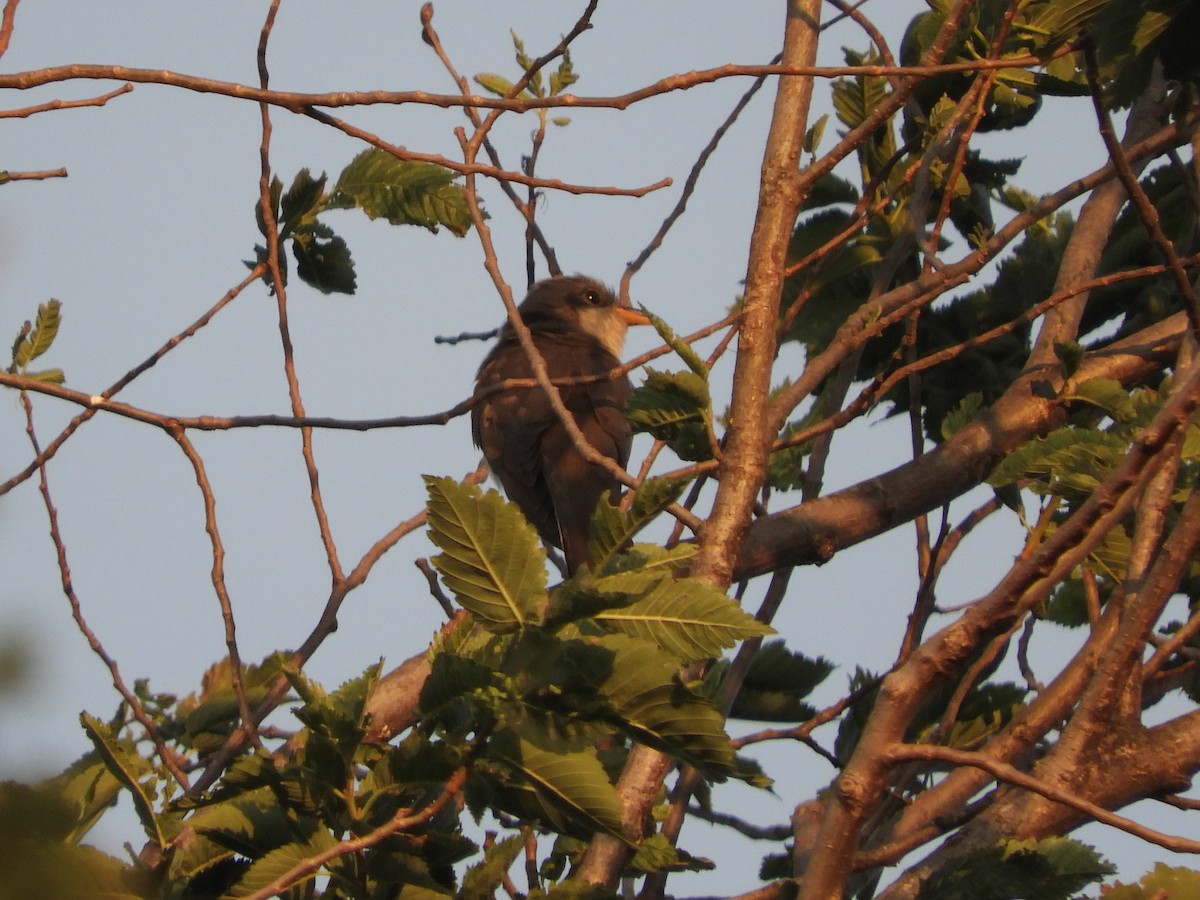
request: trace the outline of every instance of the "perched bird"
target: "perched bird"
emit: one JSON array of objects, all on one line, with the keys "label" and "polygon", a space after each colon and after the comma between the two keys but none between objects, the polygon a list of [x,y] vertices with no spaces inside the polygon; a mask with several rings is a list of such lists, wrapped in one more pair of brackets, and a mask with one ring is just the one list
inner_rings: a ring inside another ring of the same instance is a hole
[{"label": "perched bird", "polygon": [[[602,495],[619,496],[619,483],[608,470],[587,461],[577,449],[540,386],[505,390],[486,397],[472,410],[472,434],[506,493],[532,523],[544,541],[563,550],[569,574],[588,561],[589,519]],[[620,365],[619,356],[629,324],[649,324],[645,315],[622,305],[608,288],[593,279],[577,275],[553,277],[535,284],[518,308],[552,379],[604,375]],[[631,391],[628,377],[622,376],[583,384],[557,385],[564,404],[593,448],[622,467],[628,462],[632,435],[624,410]],[[510,323],[500,330],[499,343],[484,360],[477,374],[477,388],[486,388],[509,379],[533,377],[532,367]]]}]

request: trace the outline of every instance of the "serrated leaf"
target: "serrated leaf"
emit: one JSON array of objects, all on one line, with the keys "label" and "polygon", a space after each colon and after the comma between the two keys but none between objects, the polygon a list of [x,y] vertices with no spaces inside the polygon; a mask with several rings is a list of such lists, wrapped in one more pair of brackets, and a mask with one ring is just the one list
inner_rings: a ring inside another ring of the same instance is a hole
[{"label": "serrated leaf", "polygon": [[1192,898],[1200,896],[1200,872],[1184,867],[1173,867],[1160,862],[1134,886],[1118,883],[1103,892],[1104,900],[1153,900],[1153,898]]},{"label": "serrated leaf", "polygon": [[1029,900],[1057,900],[1074,895],[1084,887],[1115,871],[1094,849],[1077,841],[1062,837],[1053,837],[1040,840],[1004,840],[994,847],[970,852],[954,859],[936,871],[922,887],[921,900],[996,900],[1000,898],[1019,897]]},{"label": "serrated leaf", "polygon": [[940,429],[943,439],[948,439],[955,433],[975,419],[984,406],[983,395],[979,392],[972,392],[962,398],[956,406],[948,412],[941,422]]},{"label": "serrated leaf", "polygon": [[734,771],[734,753],[723,727],[723,718],[710,702],[693,692],[679,681],[676,660],[649,643],[622,634],[612,634],[601,639],[602,645],[614,652],[612,672],[600,688],[618,714],[620,726],[636,740],[667,753],[696,767],[710,780],[723,781]]},{"label": "serrated leaf", "polygon": [[645,382],[634,390],[627,405],[627,415],[635,431],[646,431],[656,438],[667,442],[681,459],[695,461],[711,458],[711,446],[707,436],[711,412],[711,402],[706,382],[701,377],[689,371],[668,374],[648,368]]},{"label": "serrated leaf", "polygon": [[151,769],[146,760],[126,750],[112,734],[109,728],[101,721],[85,712],[80,714],[80,720],[85,732],[112,775],[116,777],[131,795],[135,811],[148,838],[160,847],[167,846],[151,798],[139,780]]},{"label": "serrated leaf", "polygon": [[[336,845],[335,839],[323,828],[318,828],[307,842],[290,843],[272,851],[253,863],[234,888],[225,894],[222,899],[244,897],[263,889],[299,864]],[[321,874],[319,869],[292,882],[289,886],[306,883]]]},{"label": "serrated leaf", "polygon": [[450,589],[464,608],[483,626],[496,633],[508,633],[518,630],[534,620],[536,609],[544,599],[546,587],[545,556],[535,531],[518,509],[492,490],[483,493],[478,486],[460,484],[448,478],[424,476],[429,497],[428,506],[430,538],[443,552],[432,560]]},{"label": "serrated leaf", "polygon": [[1044,493],[1070,491],[1088,494],[1100,483],[1114,464],[1125,455],[1127,444],[1117,436],[1090,429],[1064,427],[1026,443],[1007,456],[988,477],[988,483],[994,487],[1000,487],[1027,479],[1032,480],[1031,489]]},{"label": "serrated leaf", "polygon": [[116,803],[122,784],[109,770],[103,759],[97,751],[89,751],[58,776],[47,783],[64,801],[72,805],[75,812],[75,823],[71,829],[62,839],[66,843],[74,844],[81,840],[107,809]]},{"label": "serrated leaf", "polygon": [[560,813],[586,826],[589,831],[606,833],[626,842],[621,823],[621,808],[604,768],[592,751],[570,753],[545,751],[508,728],[496,733],[488,742],[487,757],[500,761],[520,774],[521,778],[534,792],[548,816]]},{"label": "serrated leaf", "polygon": [[1063,399],[1085,402],[1103,409],[1116,422],[1129,422],[1135,418],[1136,408],[1128,390],[1114,379],[1096,378],[1077,384],[1070,393],[1065,395]]},{"label": "serrated leaf", "polygon": [[823,136],[823,133],[828,122],[829,116],[826,112],[806,132],[804,144],[804,151],[811,154],[815,154]]},{"label": "serrated leaf", "polygon": [[300,228],[293,234],[292,251],[297,263],[296,274],[305,282],[325,294],[335,293],[354,294],[356,289],[356,276],[354,262],[346,242],[329,227],[313,220]]},{"label": "serrated leaf", "polygon": [[290,667],[285,667],[285,673],[293,687],[304,701],[304,705],[293,712],[311,731],[325,736],[334,742],[343,758],[349,763],[366,730],[365,716],[366,700],[379,677],[382,661],[367,668],[361,676],[347,681],[331,695],[301,672]]},{"label": "serrated leaf", "polygon": [[[701,580],[661,578],[641,599],[626,606],[597,613],[595,620],[608,628],[650,641],[685,662],[709,659],[742,640],[774,633],[774,629],[758,621],[720,590]],[[639,577],[638,573],[624,573],[599,580],[601,587],[610,586],[614,589]]]},{"label": "serrated leaf", "polygon": [[[53,299],[38,305],[36,317],[32,326],[27,322],[13,345],[13,358],[9,371],[20,374],[26,374],[27,367],[35,359],[49,350],[58,332],[61,321],[61,302]],[[52,380],[44,377],[39,380]]]},{"label": "serrated leaf", "polygon": [[290,187],[280,198],[279,206],[280,212],[279,231],[281,239],[286,238],[298,230],[320,210],[327,178],[324,173],[318,178],[314,178],[308,168],[303,168],[296,174]]},{"label": "serrated leaf", "polygon": [[469,230],[471,218],[462,187],[454,182],[458,175],[447,169],[430,163],[400,160],[384,151],[372,148],[361,153],[343,170],[325,203],[326,208],[361,208],[371,219],[383,218],[393,225],[406,224],[418,225],[433,231],[443,225],[460,238]]},{"label": "serrated leaf", "polygon": [[589,552],[596,571],[602,571],[612,555],[631,540],[637,532],[646,526],[667,506],[677,501],[687,483],[684,479],[652,478],[646,480],[637,490],[629,511],[624,511],[604,498],[599,502],[590,522]]},{"label": "serrated leaf", "polygon": [[641,310],[648,318],[665,343],[675,351],[694,374],[706,383],[709,376],[708,366],[691,345],[678,336],[667,322],[642,306]]},{"label": "serrated leaf", "polygon": [[294,840],[295,836],[289,815],[271,788],[263,787],[224,802],[214,803],[199,809],[186,821],[196,832],[205,836],[220,846],[249,858],[257,858]]},{"label": "serrated leaf", "polygon": [[513,864],[521,853],[526,843],[526,835],[518,833],[497,842],[486,848],[483,860],[467,868],[462,879],[460,895],[465,898],[482,898],[493,897]]}]

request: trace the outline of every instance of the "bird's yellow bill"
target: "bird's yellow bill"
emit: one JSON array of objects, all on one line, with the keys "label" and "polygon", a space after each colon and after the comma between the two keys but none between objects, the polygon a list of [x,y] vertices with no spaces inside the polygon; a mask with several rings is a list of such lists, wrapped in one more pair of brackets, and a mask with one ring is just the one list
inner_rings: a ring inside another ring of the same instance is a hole
[{"label": "bird's yellow bill", "polygon": [[646,325],[651,324],[651,320],[642,312],[629,307],[619,306],[614,306],[613,308],[616,315],[624,321],[628,325]]}]

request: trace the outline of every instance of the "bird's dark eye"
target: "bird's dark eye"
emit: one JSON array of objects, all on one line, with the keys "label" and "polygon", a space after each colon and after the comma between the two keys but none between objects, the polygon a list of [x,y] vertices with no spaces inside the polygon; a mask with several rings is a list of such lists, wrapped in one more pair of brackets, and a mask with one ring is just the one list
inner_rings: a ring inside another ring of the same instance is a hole
[{"label": "bird's dark eye", "polygon": [[587,303],[593,306],[600,306],[603,302],[603,295],[599,292],[593,289],[588,289],[583,293],[583,297]]}]

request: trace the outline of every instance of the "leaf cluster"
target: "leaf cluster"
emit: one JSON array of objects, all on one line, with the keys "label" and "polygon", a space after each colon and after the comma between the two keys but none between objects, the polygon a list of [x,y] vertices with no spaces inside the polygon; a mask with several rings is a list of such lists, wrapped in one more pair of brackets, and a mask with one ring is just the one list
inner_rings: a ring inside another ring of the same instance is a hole
[{"label": "leaf cluster", "polygon": [[[1044,513],[1029,529],[1043,539],[1085,502],[1128,453],[1132,443],[1166,401],[1170,387],[1169,378],[1156,389],[1141,387],[1127,389],[1110,379],[1095,379],[1072,385],[1059,398],[1075,410],[1070,423],[1020,447],[1003,460],[990,475],[987,482],[1007,497],[1012,489],[1022,488],[1042,497]],[[1092,576],[1102,605],[1126,576],[1133,523],[1130,518],[1113,527],[1089,556],[1085,566],[1057,586],[1044,612],[1047,617],[1061,625],[1076,626],[1088,623],[1085,577]],[[1186,430],[1168,521],[1174,520],[1200,479],[1200,426],[1193,421]],[[1200,599],[1200,567],[1193,563],[1187,568],[1180,589],[1194,606]]]},{"label": "leaf cluster", "polygon": [[[546,77],[538,61],[529,55],[522,40],[514,30],[511,34],[514,47],[516,63],[523,73],[521,90],[517,90],[517,84],[502,75],[487,72],[475,74],[474,79],[481,87],[498,96],[508,98],[542,98],[559,96],[580,79],[574,69],[569,49],[564,47],[558,66]],[[571,118],[564,116],[548,117],[548,110],[544,107],[537,110],[543,126],[547,120],[559,127],[568,125]]]},{"label": "leaf cluster", "polygon": [[[456,173],[431,163],[402,160],[382,150],[373,148],[361,152],[342,172],[328,192],[326,174],[314,178],[307,168],[299,171],[285,193],[281,180],[274,178],[270,188],[270,200],[277,231],[269,235],[261,204],[255,209],[260,235],[281,245],[290,240],[298,278],[325,294],[336,293],[353,294],[356,288],[354,264],[347,242],[318,216],[331,210],[360,209],[371,219],[383,219],[393,225],[417,225],[436,233],[441,226],[460,238],[469,231],[471,219],[462,187],[455,183]],[[246,263],[250,268],[268,261],[267,247],[255,245],[255,261]],[[287,261],[280,255],[280,267],[286,285]],[[269,272],[263,278],[270,285]]]},{"label": "leaf cluster", "polygon": [[696,767],[711,780],[722,780],[738,772],[721,716],[700,686],[681,679],[683,665],[712,658],[742,640],[771,633],[719,590],[680,573],[691,552],[630,542],[638,530],[678,495],[681,485],[658,481],[645,485],[627,512],[602,501],[592,521],[591,566],[547,592],[544,555],[534,531],[519,511],[494,492],[428,476],[430,538],[443,551],[432,561],[470,618],[438,646],[420,702],[425,725],[452,742],[487,736],[467,797],[478,815],[488,809],[580,839],[600,830],[625,839],[609,769],[632,741],[652,746]]}]

